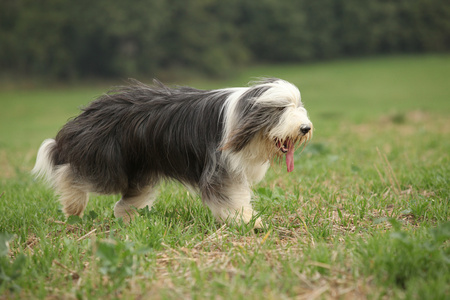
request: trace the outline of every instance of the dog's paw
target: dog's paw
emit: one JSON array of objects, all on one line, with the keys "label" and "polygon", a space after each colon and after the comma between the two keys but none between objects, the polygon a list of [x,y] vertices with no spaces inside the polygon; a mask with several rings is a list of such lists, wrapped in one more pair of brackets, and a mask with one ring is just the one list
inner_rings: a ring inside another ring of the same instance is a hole
[{"label": "dog's paw", "polygon": [[116,204],[114,208],[114,214],[116,218],[122,218],[122,221],[126,224],[130,223],[131,219],[132,221],[137,214],[138,216],[137,210],[133,207],[126,204],[121,200],[116,203]]},{"label": "dog's paw", "polygon": [[264,225],[260,217],[258,217],[255,221],[254,225],[254,229],[260,229],[264,228]]}]

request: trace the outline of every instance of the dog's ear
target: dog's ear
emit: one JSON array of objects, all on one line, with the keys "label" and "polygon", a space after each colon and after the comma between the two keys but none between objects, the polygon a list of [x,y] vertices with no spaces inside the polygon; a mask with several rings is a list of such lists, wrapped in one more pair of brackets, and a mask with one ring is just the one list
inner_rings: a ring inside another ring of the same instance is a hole
[{"label": "dog's ear", "polygon": [[258,104],[254,104],[249,111],[239,116],[240,117],[237,121],[236,125],[233,130],[229,135],[223,148],[221,149],[225,150],[228,149],[234,151],[241,151],[255,137],[258,132],[266,133],[279,122],[281,115],[285,108],[265,106]]}]

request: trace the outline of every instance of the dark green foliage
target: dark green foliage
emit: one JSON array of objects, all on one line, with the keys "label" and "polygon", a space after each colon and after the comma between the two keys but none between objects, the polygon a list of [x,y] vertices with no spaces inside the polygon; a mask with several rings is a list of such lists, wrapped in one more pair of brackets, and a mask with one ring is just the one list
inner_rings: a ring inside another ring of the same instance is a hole
[{"label": "dark green foliage", "polygon": [[150,249],[141,247],[138,250],[133,243],[114,239],[111,239],[106,241],[98,242],[96,246],[96,255],[99,259],[98,264],[100,273],[109,277],[113,285],[119,286],[129,277],[135,275],[135,274],[143,255],[147,253]]},{"label": "dark green foliage", "polygon": [[[444,223],[435,228],[423,230],[418,230],[415,234],[401,230],[402,225],[396,220],[389,219],[395,230],[391,232],[381,236],[371,238],[366,242],[362,242],[356,251],[360,257],[363,267],[363,271],[367,272],[375,277],[378,282],[405,289],[408,293],[414,291],[417,298],[417,293],[427,288],[427,284],[437,278],[441,278],[444,283],[450,279],[449,275],[450,267],[450,254],[448,243],[450,236],[450,223]],[[448,288],[441,289],[443,297]]]},{"label": "dark green foliage", "polygon": [[440,52],[450,50],[450,2],[443,0],[360,1],[356,0],[319,0],[315,1],[297,0],[246,0],[242,1],[196,0],[137,0],[132,2],[120,1],[5,0],[0,2],[0,67],[4,73],[13,71],[19,74],[32,74],[60,78],[72,78],[90,76],[126,76],[153,75],[158,72],[193,70],[212,75],[227,74],[237,66],[250,61],[281,62],[306,61],[343,57],[395,53]]},{"label": "dark green foliage", "polygon": [[16,284],[16,280],[22,275],[22,271],[25,265],[26,257],[22,254],[17,255],[15,259],[9,259],[9,242],[13,239],[14,235],[9,234],[0,232],[0,286],[5,285],[9,290],[14,291],[20,291],[20,286]]}]

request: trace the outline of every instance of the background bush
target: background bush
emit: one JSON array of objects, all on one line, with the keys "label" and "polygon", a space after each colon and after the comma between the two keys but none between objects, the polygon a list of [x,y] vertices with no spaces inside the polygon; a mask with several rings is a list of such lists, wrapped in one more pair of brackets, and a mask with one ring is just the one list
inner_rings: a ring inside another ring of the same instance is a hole
[{"label": "background bush", "polygon": [[88,76],[109,77],[135,75],[149,75],[168,70],[193,70],[211,75],[225,75],[241,64],[252,62],[297,62],[346,57],[398,53],[443,52],[450,50],[450,2],[443,0],[399,0],[395,1],[379,0],[366,1],[352,0],[241,0],[136,0],[131,2],[104,0],[89,1],[41,0],[1,0],[0,5],[0,67],[2,74],[35,75],[56,78],[74,78]]}]

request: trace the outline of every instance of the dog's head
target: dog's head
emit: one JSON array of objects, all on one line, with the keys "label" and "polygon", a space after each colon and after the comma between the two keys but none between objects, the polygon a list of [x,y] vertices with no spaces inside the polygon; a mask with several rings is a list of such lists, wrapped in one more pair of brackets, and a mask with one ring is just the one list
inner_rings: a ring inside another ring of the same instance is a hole
[{"label": "dog's head", "polygon": [[249,157],[263,159],[263,160],[280,158],[285,155],[288,173],[294,169],[293,155],[295,149],[310,140],[312,136],[313,126],[301,101],[300,91],[292,83],[279,79],[266,79],[247,88],[237,90],[230,95],[225,120],[225,130],[224,149],[234,152],[244,151]]}]

